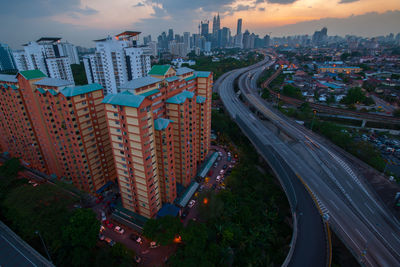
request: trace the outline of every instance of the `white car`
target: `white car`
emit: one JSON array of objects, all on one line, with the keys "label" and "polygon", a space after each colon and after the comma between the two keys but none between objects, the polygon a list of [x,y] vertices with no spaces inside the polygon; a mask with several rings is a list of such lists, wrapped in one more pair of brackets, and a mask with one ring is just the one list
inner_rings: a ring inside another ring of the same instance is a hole
[{"label": "white car", "polygon": [[124,229],[119,226],[116,226],[114,229],[114,231],[120,234],[124,234]]},{"label": "white car", "polygon": [[231,157],[231,153],[229,151],[227,154],[228,157]]},{"label": "white car", "polygon": [[216,178],[216,181],[219,182],[221,178],[221,176],[219,174]]},{"label": "white car", "polygon": [[224,170],[220,170],[220,171],[221,176],[224,172]]},{"label": "white car", "polygon": [[222,156],[222,152],[218,152],[219,156]]},{"label": "white car", "polygon": [[195,200],[191,200],[188,205],[189,208],[191,208],[195,205],[196,201]]}]

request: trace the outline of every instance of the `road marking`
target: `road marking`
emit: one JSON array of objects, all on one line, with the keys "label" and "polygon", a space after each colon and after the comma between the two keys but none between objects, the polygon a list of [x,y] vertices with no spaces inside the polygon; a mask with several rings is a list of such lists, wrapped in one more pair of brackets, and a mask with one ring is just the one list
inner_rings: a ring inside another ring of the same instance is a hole
[{"label": "road marking", "polygon": [[339,209],[335,203],[331,200],[330,201],[337,210],[339,210]]},{"label": "road marking", "polygon": [[34,266],[38,266],[35,264],[30,260],[17,248],[7,239],[2,235],[0,236],[10,245],[16,250],[28,261]]},{"label": "road marking", "polygon": [[372,213],[374,214],[374,211],[370,208],[369,204],[368,206],[366,201],[364,204],[371,212]]},{"label": "road marking", "polygon": [[353,187],[348,180],[345,180],[349,187],[353,190],[355,189]]},{"label": "road marking", "polygon": [[400,243],[400,240],[393,232],[391,233],[394,238]]},{"label": "road marking", "polygon": [[355,228],[355,229],[360,235],[362,239],[366,242],[367,241],[364,237],[364,235],[358,230],[360,229]]}]

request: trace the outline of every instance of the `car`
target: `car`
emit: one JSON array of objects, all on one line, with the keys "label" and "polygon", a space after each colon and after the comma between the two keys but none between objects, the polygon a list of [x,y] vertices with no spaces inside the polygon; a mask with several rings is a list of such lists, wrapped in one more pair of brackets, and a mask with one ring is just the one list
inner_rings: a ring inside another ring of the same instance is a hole
[{"label": "car", "polygon": [[201,192],[202,192],[205,186],[203,185],[200,186],[198,191]]},{"label": "car", "polygon": [[222,152],[220,151],[218,152],[219,156],[222,156]]},{"label": "car", "polygon": [[231,157],[229,155],[227,158],[228,163],[229,162],[231,162]]},{"label": "car", "polygon": [[214,164],[214,168],[216,168],[218,166],[218,162],[215,162]]},{"label": "car", "polygon": [[141,258],[139,256],[135,255],[134,259],[136,263],[140,263],[141,262]]},{"label": "car", "polygon": [[184,210],[181,216],[182,219],[185,219],[189,213],[189,210]]},{"label": "car", "polygon": [[157,242],[153,241],[151,242],[150,243],[150,248],[156,248],[160,246]]},{"label": "car", "polygon": [[104,222],[105,226],[110,229],[113,229],[114,225],[108,220],[107,220],[105,221]]},{"label": "car", "polygon": [[220,169],[220,174],[223,174],[224,172],[223,168],[221,171]]},{"label": "car", "polygon": [[114,231],[120,234],[124,234],[125,230],[119,226],[115,226]]},{"label": "car", "polygon": [[105,231],[105,227],[102,225],[101,224],[99,232],[101,233]]},{"label": "car", "polygon": [[191,200],[188,205],[189,208],[191,208],[195,205],[196,201],[195,200]]},{"label": "car", "polygon": [[222,160],[222,157],[218,157],[217,161],[218,159],[218,161]]},{"label": "car", "polygon": [[101,211],[101,220],[103,221],[107,220],[106,215],[104,211]]},{"label": "car", "polygon": [[107,244],[111,246],[111,247],[115,245],[115,241],[108,237],[107,236],[104,240]]},{"label": "car", "polygon": [[227,167],[227,166],[226,163],[223,167],[224,171]]},{"label": "car", "polygon": [[143,242],[141,238],[142,237],[140,237],[137,235],[132,233],[130,236],[130,239],[137,242],[137,243],[142,244]]},{"label": "car", "polygon": [[221,178],[221,176],[219,174],[216,178],[216,181],[219,182]]},{"label": "car", "polygon": [[105,236],[103,234],[99,233],[99,240],[104,240],[105,238]]}]

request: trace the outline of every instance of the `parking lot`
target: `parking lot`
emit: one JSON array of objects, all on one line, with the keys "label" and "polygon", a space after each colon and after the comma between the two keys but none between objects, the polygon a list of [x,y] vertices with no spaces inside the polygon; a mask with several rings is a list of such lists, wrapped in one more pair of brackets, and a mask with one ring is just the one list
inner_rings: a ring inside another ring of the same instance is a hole
[{"label": "parking lot", "polygon": [[[225,179],[230,173],[232,169],[236,163],[235,155],[231,152],[227,151],[219,146],[211,146],[211,150],[218,152],[219,156],[216,162],[210,170],[206,178],[201,182],[199,187],[198,192],[201,192],[205,190],[212,190],[216,192],[220,190],[225,188]],[[198,220],[198,213],[196,208],[198,204],[198,201],[196,197],[197,193],[196,193],[187,206],[183,210],[181,218],[182,222],[186,226],[190,220]],[[190,203],[194,199],[195,203],[192,207]]]}]

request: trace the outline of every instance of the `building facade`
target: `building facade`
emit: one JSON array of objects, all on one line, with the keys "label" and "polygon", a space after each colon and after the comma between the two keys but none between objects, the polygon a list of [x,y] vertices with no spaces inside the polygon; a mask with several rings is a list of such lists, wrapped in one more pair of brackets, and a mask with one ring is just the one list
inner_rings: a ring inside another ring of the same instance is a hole
[{"label": "building facade", "polygon": [[61,38],[50,38],[44,37],[34,42],[30,42],[24,45],[24,51],[16,51],[13,53],[16,64],[19,71],[32,70],[39,70],[51,78],[57,78],[67,80],[74,83],[72,71],[70,65],[77,62],[70,63],[70,57],[76,61],[77,55],[75,46],[67,43],[60,43]]},{"label": "building facade", "polygon": [[93,194],[104,186],[107,182],[115,180],[116,176],[115,171],[103,104],[103,89],[98,83],[84,86],[74,86],[71,82],[54,78],[48,78],[39,70],[21,71],[17,76],[0,75],[0,91],[2,95],[0,102],[2,110],[0,129],[0,143],[2,151],[8,151],[12,157],[20,157],[27,166],[41,171],[49,175],[71,182],[78,188]]},{"label": "building facade", "polygon": [[124,208],[149,218],[154,217],[161,207],[161,203],[171,203],[175,200],[177,192],[177,184],[187,187],[196,175],[198,167],[203,161],[208,153],[210,145],[211,121],[212,73],[208,72],[196,72],[188,68],[175,69],[168,65],[156,65],[150,71],[149,76],[135,79],[121,86],[120,93],[108,95],[104,100],[108,125],[118,179],[121,190],[121,197]]},{"label": "building facade", "polygon": [[0,43],[0,71],[16,70],[16,65],[13,57],[12,52],[10,48],[7,44]]},{"label": "building facade", "polygon": [[118,88],[125,83],[133,79],[142,77],[147,75],[151,67],[150,56],[152,53],[152,49],[139,46],[139,36],[140,32],[124,32],[113,37],[108,36],[108,37],[104,39],[96,40],[96,53],[91,55],[85,56],[83,60],[87,77],[89,83],[99,83],[105,88],[104,95],[118,93]]}]

